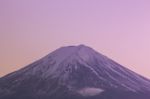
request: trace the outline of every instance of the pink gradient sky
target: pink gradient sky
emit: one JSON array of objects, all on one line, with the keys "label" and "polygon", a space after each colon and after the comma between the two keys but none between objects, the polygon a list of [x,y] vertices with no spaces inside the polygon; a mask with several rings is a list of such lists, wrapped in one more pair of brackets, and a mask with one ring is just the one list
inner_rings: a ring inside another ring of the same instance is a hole
[{"label": "pink gradient sky", "polygon": [[0,64],[0,76],[2,76],[13,71],[25,66],[30,63],[46,55],[57,48],[62,46],[84,44],[89,46],[93,48],[111,58],[121,64],[149,78],[150,78],[150,0],[0,0]]}]

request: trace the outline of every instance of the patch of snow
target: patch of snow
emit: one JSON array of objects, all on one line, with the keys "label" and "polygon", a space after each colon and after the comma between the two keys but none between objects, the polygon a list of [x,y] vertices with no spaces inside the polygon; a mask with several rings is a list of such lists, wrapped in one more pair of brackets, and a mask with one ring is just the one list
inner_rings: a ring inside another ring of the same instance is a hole
[{"label": "patch of snow", "polygon": [[102,93],[104,90],[100,88],[96,88],[86,87],[88,88],[83,88],[77,91],[77,93],[81,95],[86,97],[89,96],[95,96]]}]

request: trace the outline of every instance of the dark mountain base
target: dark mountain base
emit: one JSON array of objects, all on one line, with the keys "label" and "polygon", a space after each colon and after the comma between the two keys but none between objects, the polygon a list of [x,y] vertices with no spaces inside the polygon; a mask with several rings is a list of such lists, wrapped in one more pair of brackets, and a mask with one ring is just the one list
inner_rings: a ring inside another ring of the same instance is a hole
[{"label": "dark mountain base", "polygon": [[53,96],[45,95],[38,95],[36,97],[34,93],[29,95],[30,94],[16,94],[4,97],[0,97],[0,99],[149,99],[150,95],[138,94],[128,92],[126,93],[122,92],[116,93],[107,92],[103,93],[103,94],[91,97],[85,97],[77,95],[70,95],[66,93],[61,93],[61,96],[58,92],[58,94],[51,95]]}]

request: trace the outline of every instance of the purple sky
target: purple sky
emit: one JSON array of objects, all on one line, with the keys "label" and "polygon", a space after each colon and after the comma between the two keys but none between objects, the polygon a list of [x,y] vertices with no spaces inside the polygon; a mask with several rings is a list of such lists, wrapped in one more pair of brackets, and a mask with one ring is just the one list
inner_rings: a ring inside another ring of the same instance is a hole
[{"label": "purple sky", "polygon": [[150,78],[150,14],[150,0],[0,0],[0,58],[0,76],[1,76],[27,65],[49,53],[57,48],[62,46],[84,44],[91,47],[104,54],[121,64],[145,76]]}]

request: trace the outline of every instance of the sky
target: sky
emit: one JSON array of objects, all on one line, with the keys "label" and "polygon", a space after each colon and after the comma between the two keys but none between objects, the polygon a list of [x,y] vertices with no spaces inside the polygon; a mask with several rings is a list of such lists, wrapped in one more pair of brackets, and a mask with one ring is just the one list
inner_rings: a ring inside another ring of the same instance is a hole
[{"label": "sky", "polygon": [[150,0],[0,0],[0,77],[17,70],[35,61],[48,54],[59,47],[66,46],[84,44],[93,48],[99,52],[105,55],[126,67],[150,79],[150,14]]}]

